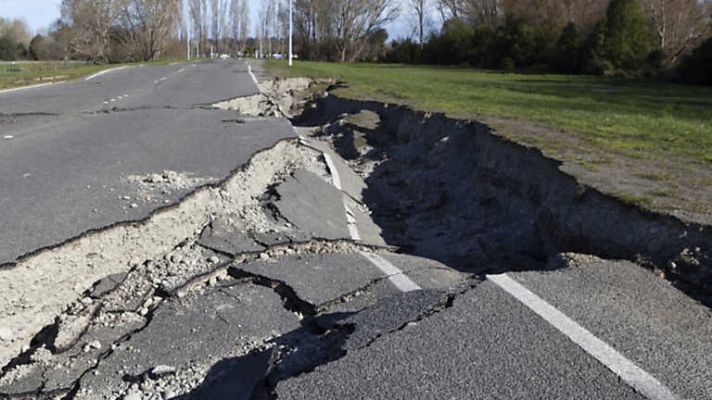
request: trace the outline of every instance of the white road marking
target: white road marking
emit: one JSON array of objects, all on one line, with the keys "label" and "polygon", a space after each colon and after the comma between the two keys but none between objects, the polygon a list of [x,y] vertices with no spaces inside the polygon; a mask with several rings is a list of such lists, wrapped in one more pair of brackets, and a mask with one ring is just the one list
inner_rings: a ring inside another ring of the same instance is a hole
[{"label": "white road marking", "polygon": [[324,158],[328,168],[331,172],[333,186],[337,188],[340,191],[342,191],[342,186],[340,176],[333,160],[329,154],[323,153]]},{"label": "white road marking", "polygon": [[382,257],[378,254],[362,251],[361,250],[360,254],[387,275],[389,281],[401,291],[405,292],[421,290],[422,288],[410,279],[404,272]]},{"label": "white road marking", "polygon": [[84,79],[85,81],[89,81],[93,79],[108,73],[110,72],[114,72],[120,70],[128,68],[127,66],[122,66],[120,67],[119,67],[108,69],[101,71],[89,76]]},{"label": "white road marking", "polygon": [[257,79],[253,72],[250,64],[248,64],[248,72],[256,86],[259,88],[259,84]]},{"label": "white road marking", "polygon": [[348,206],[344,200],[344,205],[346,212],[347,227],[351,238],[356,241],[360,241],[361,239],[357,226],[357,222],[354,217],[352,210]]},{"label": "white road marking", "polygon": [[626,358],[620,353],[541,298],[536,295],[507,275],[488,275],[487,278],[518,300],[566,336],[585,351],[592,356],[617,375],[630,386],[649,399],[654,400],[676,400],[677,398],[670,390],[655,378]]},{"label": "white road marking", "polygon": [[[399,290],[402,292],[421,290],[422,288],[408,277],[404,272],[379,255],[374,253],[361,251],[360,254],[388,276],[388,280]],[[347,225],[352,240],[360,241],[361,239],[353,213],[348,206],[346,202],[346,194],[342,194],[342,201],[345,210]],[[340,191],[342,191],[342,185],[340,175],[336,166],[331,156],[327,152],[322,152],[326,163],[331,173],[333,186]]]},{"label": "white road marking", "polygon": [[15,88],[10,89],[0,90],[0,94],[10,93],[20,91],[31,89],[46,87],[52,85],[56,85],[64,83],[62,82],[49,82],[51,83],[46,83],[34,85],[26,86]]}]

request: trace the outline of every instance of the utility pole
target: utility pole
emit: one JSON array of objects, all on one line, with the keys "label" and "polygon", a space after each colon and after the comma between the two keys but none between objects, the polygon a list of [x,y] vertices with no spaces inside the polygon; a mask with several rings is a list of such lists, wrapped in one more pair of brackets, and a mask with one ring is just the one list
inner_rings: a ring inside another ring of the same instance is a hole
[{"label": "utility pole", "polygon": [[289,11],[289,59],[288,64],[291,68],[293,65],[293,1],[295,0],[290,0]]}]

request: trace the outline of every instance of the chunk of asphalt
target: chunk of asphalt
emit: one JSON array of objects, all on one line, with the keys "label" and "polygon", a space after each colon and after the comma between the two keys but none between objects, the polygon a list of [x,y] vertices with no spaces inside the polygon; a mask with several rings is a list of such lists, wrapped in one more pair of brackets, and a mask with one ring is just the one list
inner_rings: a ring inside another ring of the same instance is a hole
[{"label": "chunk of asphalt", "polygon": [[126,279],[128,272],[123,272],[121,273],[113,274],[99,280],[94,286],[91,291],[89,296],[96,299],[101,297],[113,290]]},{"label": "chunk of asphalt", "polygon": [[259,252],[265,250],[265,247],[259,244],[246,233],[228,225],[223,219],[216,219],[203,231],[197,243],[203,246],[223,253],[230,254],[234,256],[243,253]]},{"label": "chunk of asphalt", "polygon": [[196,389],[188,395],[180,397],[174,400],[191,399],[230,400],[248,400],[252,398],[256,387],[268,374],[272,365],[273,349],[252,352],[246,356],[235,359],[226,359],[215,364],[210,370],[204,382]]},{"label": "chunk of asphalt", "polygon": [[555,265],[563,268],[542,273],[533,271],[510,273],[510,276],[621,353],[641,368],[656,378],[682,399],[711,399],[712,393],[712,310],[690,298],[667,281],[629,261],[607,260],[588,255],[574,254],[565,254],[558,256]]},{"label": "chunk of asphalt", "polygon": [[344,295],[351,294],[367,286],[374,281],[385,277],[383,273],[362,256],[356,253],[345,254],[295,255],[282,258],[275,262],[259,261],[233,265],[232,269],[254,276],[260,276],[269,279],[282,282],[290,287],[300,299],[314,305],[318,309],[331,302],[338,300]]},{"label": "chunk of asphalt", "polygon": [[327,142],[308,138],[305,138],[301,141],[306,145],[329,156],[333,162],[333,166],[337,171],[331,171],[331,175],[338,174],[339,176],[342,190],[357,201],[362,201],[363,193],[367,186],[363,179],[350,168],[339,154],[332,149],[331,145]]},{"label": "chunk of asphalt", "polygon": [[[349,351],[339,359],[316,368],[312,371],[277,383],[273,399],[383,399],[406,398],[414,400],[440,398],[454,399],[479,398],[534,399],[619,399],[644,400],[642,396],[620,381],[618,377],[535,314],[488,281],[472,290],[457,296],[448,307],[421,320],[381,336],[366,347]],[[388,307],[381,312],[387,318],[395,308]],[[358,326],[351,336],[358,336]],[[417,299],[408,298],[404,305]],[[351,349],[359,342],[352,342]]]},{"label": "chunk of asphalt", "polygon": [[334,319],[327,317],[319,319],[319,324],[326,329],[330,329],[336,326],[353,326],[353,331],[346,340],[342,348],[346,352],[366,347],[380,336],[396,331],[425,317],[449,306],[451,296],[448,292],[440,290],[420,290],[400,293],[383,300],[372,306],[367,308],[362,311],[342,319]]},{"label": "chunk of asphalt", "polygon": [[[11,396],[30,395],[34,398],[52,393],[65,392],[69,391],[84,373],[95,366],[100,357],[111,350],[108,344],[117,342],[122,338],[142,328],[145,324],[145,319],[135,314],[127,313],[122,316],[116,316],[112,323],[92,323],[79,341],[75,343],[68,349],[60,354],[50,355],[45,351],[44,356],[39,357],[35,356],[33,361],[29,364],[19,366],[7,372],[5,379],[0,380],[0,398],[4,395]],[[89,351],[84,351],[86,345],[92,342],[107,344],[100,349],[88,348]],[[3,383],[7,379],[8,383]]]},{"label": "chunk of asphalt", "polygon": [[116,348],[108,357],[101,362],[94,373],[86,374],[81,380],[75,399],[92,399],[112,396],[128,387],[128,381],[140,379],[158,365],[168,365],[174,367],[177,374],[187,370],[193,363],[212,364],[232,355],[239,355],[242,351],[267,338],[297,329],[300,325],[298,317],[284,308],[280,298],[273,290],[247,283],[236,283],[230,286],[213,287],[201,293],[197,292],[181,299],[171,299],[160,306],[155,312],[149,325]]},{"label": "chunk of asphalt", "polygon": [[310,241],[312,237],[310,234],[295,228],[286,231],[276,232],[251,232],[250,235],[255,241],[265,246],[273,246],[297,243],[302,243]]},{"label": "chunk of asphalt", "polygon": [[351,239],[346,219],[345,209],[343,205],[342,193],[314,174],[304,170],[298,170],[276,189],[280,199],[275,204],[282,216],[305,232],[309,232],[315,237],[334,240],[341,239]]}]

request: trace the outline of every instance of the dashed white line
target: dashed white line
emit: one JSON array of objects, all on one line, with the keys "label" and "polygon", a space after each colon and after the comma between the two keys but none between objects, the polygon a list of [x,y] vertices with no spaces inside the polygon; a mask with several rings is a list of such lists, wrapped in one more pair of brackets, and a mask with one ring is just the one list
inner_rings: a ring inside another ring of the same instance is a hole
[{"label": "dashed white line", "polygon": [[412,281],[404,272],[382,257],[378,254],[362,251],[359,253],[388,276],[388,280],[398,289],[403,292],[417,291],[423,289],[419,285]]},{"label": "dashed white line", "polygon": [[108,73],[128,68],[127,66],[123,66],[119,67],[108,69],[101,71],[89,76],[84,79],[85,81],[89,81],[93,79]]},{"label": "dashed white line", "polygon": [[566,336],[590,355],[595,358],[630,386],[649,399],[654,400],[676,400],[677,398],[670,390],[655,378],[626,358],[620,353],[541,298],[536,295],[507,275],[490,275],[486,277],[518,300]]}]

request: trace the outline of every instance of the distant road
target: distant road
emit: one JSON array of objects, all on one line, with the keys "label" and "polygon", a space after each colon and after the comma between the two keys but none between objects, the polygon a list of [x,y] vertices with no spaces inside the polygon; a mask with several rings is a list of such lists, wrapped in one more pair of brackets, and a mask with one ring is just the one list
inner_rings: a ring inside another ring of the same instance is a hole
[{"label": "distant road", "polygon": [[256,93],[258,89],[247,72],[247,66],[241,62],[218,62],[153,66],[139,66],[107,71],[74,81],[10,91],[0,91],[0,237],[0,264],[12,262],[21,255],[62,242],[85,232],[121,221],[143,219],[154,209],[175,201],[192,188],[188,187],[148,200],[138,195],[136,184],[128,181],[127,176],[150,174],[170,170],[200,178],[196,182],[214,182],[222,179],[256,152],[293,133],[287,121],[272,119],[236,124],[233,112],[211,109],[211,105],[219,101]]}]

